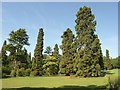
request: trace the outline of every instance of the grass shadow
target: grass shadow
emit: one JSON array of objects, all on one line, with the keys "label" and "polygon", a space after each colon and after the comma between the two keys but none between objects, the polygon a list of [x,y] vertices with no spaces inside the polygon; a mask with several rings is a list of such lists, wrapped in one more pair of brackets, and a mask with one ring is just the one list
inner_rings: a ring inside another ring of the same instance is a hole
[{"label": "grass shadow", "polygon": [[43,87],[39,88],[32,88],[28,87],[18,88],[4,88],[1,90],[106,90],[106,86],[101,86],[92,85],[88,86],[64,86],[56,88],[43,88],[45,87],[41,88]]}]

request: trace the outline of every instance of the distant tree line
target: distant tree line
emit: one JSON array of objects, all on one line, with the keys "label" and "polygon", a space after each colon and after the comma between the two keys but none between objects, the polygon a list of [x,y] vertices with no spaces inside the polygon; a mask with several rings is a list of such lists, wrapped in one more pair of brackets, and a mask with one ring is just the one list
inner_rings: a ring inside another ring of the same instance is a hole
[{"label": "distant tree line", "polygon": [[31,57],[31,53],[28,52],[24,46],[27,45],[29,46],[29,37],[25,29],[20,29],[16,31],[12,31],[9,35],[8,42],[5,40],[2,47],[0,55],[0,60],[2,64],[2,77],[13,76],[13,77],[20,76],[44,76],[59,75],[63,75],[68,76],[73,75],[81,77],[97,77],[102,75],[101,71],[105,69],[109,70],[113,68],[120,68],[120,64],[119,66],[117,59],[120,57],[111,60],[108,49],[106,49],[106,55],[104,58],[103,56],[101,48],[101,44],[97,34],[95,33],[96,31],[96,22],[95,17],[90,8],[85,6],[80,8],[76,15],[76,17],[77,17],[75,21],[76,23],[75,27],[76,35],[73,34],[71,29],[69,28],[66,29],[61,37],[62,38],[62,42],[60,46],[60,48],[62,51],[62,55],[59,54],[59,45],[57,44],[56,43],[53,49],[50,46],[46,47],[46,49],[44,53],[43,54],[44,40],[44,33],[43,28],[40,28],[38,33],[37,42],[34,51],[34,55],[35,56]]}]

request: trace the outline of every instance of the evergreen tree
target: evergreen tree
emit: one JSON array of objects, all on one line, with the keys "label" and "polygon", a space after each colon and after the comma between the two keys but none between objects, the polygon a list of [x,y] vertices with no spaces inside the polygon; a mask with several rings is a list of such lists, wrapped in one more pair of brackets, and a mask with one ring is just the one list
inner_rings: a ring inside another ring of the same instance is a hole
[{"label": "evergreen tree", "polygon": [[31,68],[32,61],[31,58],[31,51],[27,56],[27,65],[28,63],[27,68]]},{"label": "evergreen tree", "polygon": [[5,65],[3,66],[8,65],[9,62],[8,61],[6,53],[7,55],[6,50],[7,41],[5,40],[2,47],[1,52],[1,57],[2,65]]},{"label": "evergreen tree", "polygon": [[72,49],[72,45],[74,36],[71,30],[68,28],[63,34],[61,37],[62,37],[62,43],[61,47],[62,51],[62,56],[59,67],[60,71],[59,69],[59,73],[67,75],[69,75],[73,73],[73,61],[72,56],[73,54]]},{"label": "evergreen tree", "polygon": [[109,70],[112,69],[112,65],[109,54],[109,50],[107,48],[106,51],[106,55],[104,63],[105,65],[105,69]]},{"label": "evergreen tree", "polygon": [[58,74],[58,66],[56,58],[53,56],[47,56],[46,60],[45,58],[45,62],[46,62],[43,66],[44,75],[45,75],[49,76]]},{"label": "evergreen tree", "polygon": [[58,63],[60,58],[59,52],[59,49],[57,44],[56,43],[54,47],[53,56],[57,59]]},{"label": "evergreen tree", "polygon": [[76,52],[77,52],[75,56],[75,64],[74,68],[76,72],[76,75],[79,76],[87,77],[96,76],[100,76],[101,74],[101,68],[104,66],[101,66],[103,62],[102,59],[102,53],[101,49],[100,42],[97,35],[96,36],[95,31],[96,21],[94,20],[95,16],[92,13],[91,9],[89,7],[83,6],[85,7],[80,8],[76,15],[77,17],[76,21],[75,19],[76,24],[75,28],[76,32],[76,37],[75,41],[76,40],[75,44],[76,48]]},{"label": "evergreen tree", "polygon": [[[10,74],[10,72],[9,61],[8,61],[6,49],[7,41],[5,40],[2,47],[0,54],[0,64],[1,62],[0,68],[1,74],[3,78]],[[2,67],[3,68],[1,68],[1,67]],[[2,69],[2,72],[1,70]]]},{"label": "evergreen tree", "polygon": [[[32,61],[35,63],[36,67],[32,66],[33,70],[31,71],[35,71],[37,74],[38,75],[42,75],[42,68],[43,60],[42,62],[43,57],[43,53],[42,55],[43,49],[43,42],[44,38],[43,40],[44,33],[42,28],[40,28],[38,33],[37,42],[34,52],[34,56],[35,60],[34,58],[35,61]],[[33,65],[34,65],[34,64],[33,63]]]},{"label": "evergreen tree", "polygon": [[8,38],[9,44],[7,44],[6,48],[8,49],[6,50],[10,52],[8,59],[12,62],[9,63],[13,66],[12,67],[15,71],[20,68],[21,68],[22,64],[20,64],[26,61],[26,56],[27,52],[26,54],[27,50],[24,48],[23,50],[24,45],[30,45],[28,41],[29,37],[27,34],[26,30],[24,29],[20,29],[22,28],[18,29],[17,31],[13,31],[8,35],[11,37]]},{"label": "evergreen tree", "polygon": [[46,49],[44,53],[47,53],[45,54],[50,55],[52,52],[52,50],[50,46],[46,47]]}]

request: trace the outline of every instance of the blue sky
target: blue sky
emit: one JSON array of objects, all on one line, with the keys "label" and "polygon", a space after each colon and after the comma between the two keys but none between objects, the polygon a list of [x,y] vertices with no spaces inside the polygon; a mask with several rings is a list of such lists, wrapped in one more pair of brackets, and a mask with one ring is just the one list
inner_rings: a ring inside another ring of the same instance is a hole
[{"label": "blue sky", "polygon": [[4,40],[8,38],[9,37],[9,33],[13,30],[16,30],[20,28],[25,28],[30,38],[29,41],[31,45],[26,47],[30,53],[31,52],[33,56],[33,54],[36,42],[38,31],[41,26],[44,30],[44,51],[47,46],[51,46],[53,48],[56,43],[59,45],[61,45],[61,36],[64,31],[68,28],[70,28],[73,32],[75,35],[75,30],[74,25],[75,27],[75,21],[76,17],[75,15],[79,9],[81,7],[85,6],[85,5],[91,8],[97,22],[96,31],[100,39],[102,48],[103,55],[105,55],[105,51],[107,47],[110,51],[110,56],[113,57],[117,57],[118,55],[118,3],[100,3],[88,2],[84,3],[80,2],[74,3],[37,3],[14,3],[10,2],[12,3],[2,3],[2,42],[0,42],[2,44]]}]

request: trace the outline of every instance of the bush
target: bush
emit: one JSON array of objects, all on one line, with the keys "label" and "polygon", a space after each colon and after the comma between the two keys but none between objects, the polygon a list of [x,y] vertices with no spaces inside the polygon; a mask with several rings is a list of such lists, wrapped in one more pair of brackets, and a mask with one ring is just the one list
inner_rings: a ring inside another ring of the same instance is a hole
[{"label": "bush", "polygon": [[25,73],[26,76],[30,76],[31,70],[32,69],[27,69],[26,68]]},{"label": "bush", "polygon": [[10,71],[9,67],[2,66],[2,73],[5,73],[6,75],[10,75]]},{"label": "bush", "polygon": [[21,69],[18,69],[16,73],[17,76],[25,76],[25,71],[22,67]]},{"label": "bush", "polygon": [[52,75],[56,75],[58,72],[58,65],[54,62],[47,62],[47,63],[43,65],[43,67],[44,75],[51,76]]},{"label": "bush", "polygon": [[14,70],[12,70],[10,74],[12,77],[16,77],[16,71]]},{"label": "bush", "polygon": [[31,76],[38,76],[39,74],[40,73],[36,70],[35,70],[31,72],[30,75]]},{"label": "bush", "polygon": [[2,78],[6,78],[7,77],[6,73],[2,73]]}]

